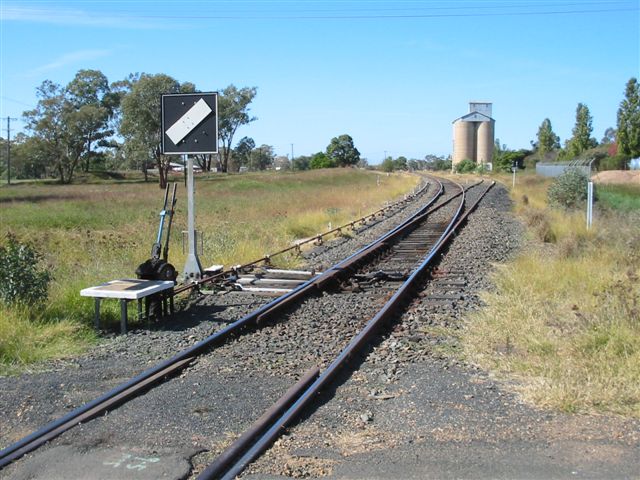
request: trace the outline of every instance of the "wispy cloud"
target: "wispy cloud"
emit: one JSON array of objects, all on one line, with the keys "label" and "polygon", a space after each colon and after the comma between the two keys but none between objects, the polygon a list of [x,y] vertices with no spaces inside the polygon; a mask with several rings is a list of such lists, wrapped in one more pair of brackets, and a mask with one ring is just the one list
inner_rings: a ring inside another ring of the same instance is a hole
[{"label": "wispy cloud", "polygon": [[40,7],[26,7],[19,5],[13,5],[3,2],[0,6],[0,18],[1,22],[9,21],[41,23],[70,26],[110,28],[139,29],[151,29],[163,27],[157,19],[114,14],[110,12],[100,11],[92,11],[59,7],[54,8]]},{"label": "wispy cloud", "polygon": [[105,49],[101,50],[97,49],[95,50],[81,50],[65,54],[44,65],[35,68],[27,72],[26,76],[33,77],[80,62],[93,60],[99,58],[111,55],[114,51]]},{"label": "wispy cloud", "polygon": [[439,52],[443,52],[449,49],[448,47],[441,43],[425,38],[420,39],[415,39],[403,42],[399,44],[401,48],[406,48],[420,50],[424,51]]}]

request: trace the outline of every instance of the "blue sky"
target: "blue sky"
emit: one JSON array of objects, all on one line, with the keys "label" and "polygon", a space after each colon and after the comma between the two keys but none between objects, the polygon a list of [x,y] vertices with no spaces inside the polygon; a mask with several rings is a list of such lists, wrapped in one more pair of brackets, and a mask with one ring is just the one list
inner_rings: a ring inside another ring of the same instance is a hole
[{"label": "blue sky", "polygon": [[[333,136],[350,133],[362,155],[375,165],[387,155],[421,158],[428,153],[447,155],[452,151],[452,121],[468,112],[468,101],[492,101],[497,137],[510,148],[529,147],[543,119],[548,117],[562,141],[570,137],[578,101],[587,104],[593,117],[594,136],[600,141],[606,128],[615,125],[617,109],[629,78],[640,76],[640,0],[524,0],[272,1],[268,0],[204,1],[0,1],[0,110],[2,136],[6,136],[6,116],[17,117],[36,104],[35,88],[47,79],[66,85],[79,69],[99,69],[115,82],[133,72],[166,73],[181,82],[192,81],[201,91],[215,91],[230,85],[259,87],[251,112],[259,119],[238,131],[235,141],[246,135],[259,144],[274,145],[276,153],[301,155],[324,150]],[[12,121],[12,129],[23,125]]]}]

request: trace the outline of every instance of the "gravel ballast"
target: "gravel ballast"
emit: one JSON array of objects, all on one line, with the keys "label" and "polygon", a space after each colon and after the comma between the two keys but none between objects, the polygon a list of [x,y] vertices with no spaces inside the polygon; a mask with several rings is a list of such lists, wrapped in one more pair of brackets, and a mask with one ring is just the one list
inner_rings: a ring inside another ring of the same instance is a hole
[{"label": "gravel ballast", "polygon": [[[588,418],[582,422],[571,416],[538,411],[521,403],[486,374],[456,359],[457,332],[467,311],[482,307],[478,292],[492,288],[489,275],[494,263],[505,261],[518,251],[523,230],[511,215],[507,191],[499,185],[493,189],[442,258],[433,282],[426,282],[419,297],[356,363],[359,368],[354,374],[345,373],[332,391],[323,394],[305,420],[287,431],[270,451],[243,474],[249,478],[315,477],[345,478],[545,477],[608,476],[604,473],[620,472],[620,479],[638,471],[638,423],[630,420]],[[322,295],[306,298],[301,308],[267,324],[261,331],[249,332],[203,356],[177,376],[104,416],[73,429],[0,474],[9,478],[50,478],[33,463],[49,452],[84,452],[86,462],[99,461],[111,473],[116,453],[160,460],[147,468],[173,463],[165,478],[184,478],[184,461],[190,461],[192,478],[313,364],[323,368],[343,347],[342,338],[353,334],[361,327],[359,318],[375,310],[379,298],[364,293],[343,292],[338,295]],[[43,372],[0,380],[0,407],[5,414],[0,442],[4,446],[165,358],[198,341],[270,300],[245,293],[230,292],[201,297],[169,324],[155,330],[139,329],[125,336],[115,336],[81,357],[49,364]],[[365,229],[355,238],[341,237],[305,253],[309,267],[320,268],[336,263],[398,223],[419,206],[414,202]],[[86,475],[86,469],[75,478],[109,478]],[[616,455],[593,454],[602,448]]]}]

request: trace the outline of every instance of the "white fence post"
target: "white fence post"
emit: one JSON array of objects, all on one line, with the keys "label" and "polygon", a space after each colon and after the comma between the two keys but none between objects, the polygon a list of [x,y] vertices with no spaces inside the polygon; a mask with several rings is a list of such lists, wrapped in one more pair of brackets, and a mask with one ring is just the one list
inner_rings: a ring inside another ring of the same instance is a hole
[{"label": "white fence post", "polygon": [[587,201],[587,229],[590,229],[592,225],[593,215],[593,182],[589,180],[588,184]]}]

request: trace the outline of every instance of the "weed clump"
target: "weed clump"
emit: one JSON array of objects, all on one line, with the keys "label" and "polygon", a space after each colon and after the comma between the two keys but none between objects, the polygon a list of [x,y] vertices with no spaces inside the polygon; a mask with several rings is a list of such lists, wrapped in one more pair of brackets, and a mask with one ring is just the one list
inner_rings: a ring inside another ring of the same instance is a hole
[{"label": "weed clump", "polygon": [[533,208],[526,208],[523,212],[523,216],[526,224],[531,230],[537,239],[545,243],[556,243],[556,236],[552,228],[550,219],[548,214],[545,210],[541,210]]},{"label": "weed clump", "polygon": [[39,304],[47,298],[48,288],[52,277],[49,271],[42,264],[42,254],[37,251],[34,246],[29,243],[22,243],[13,235],[9,233],[5,245],[0,246],[0,300],[7,305],[22,304]]}]

